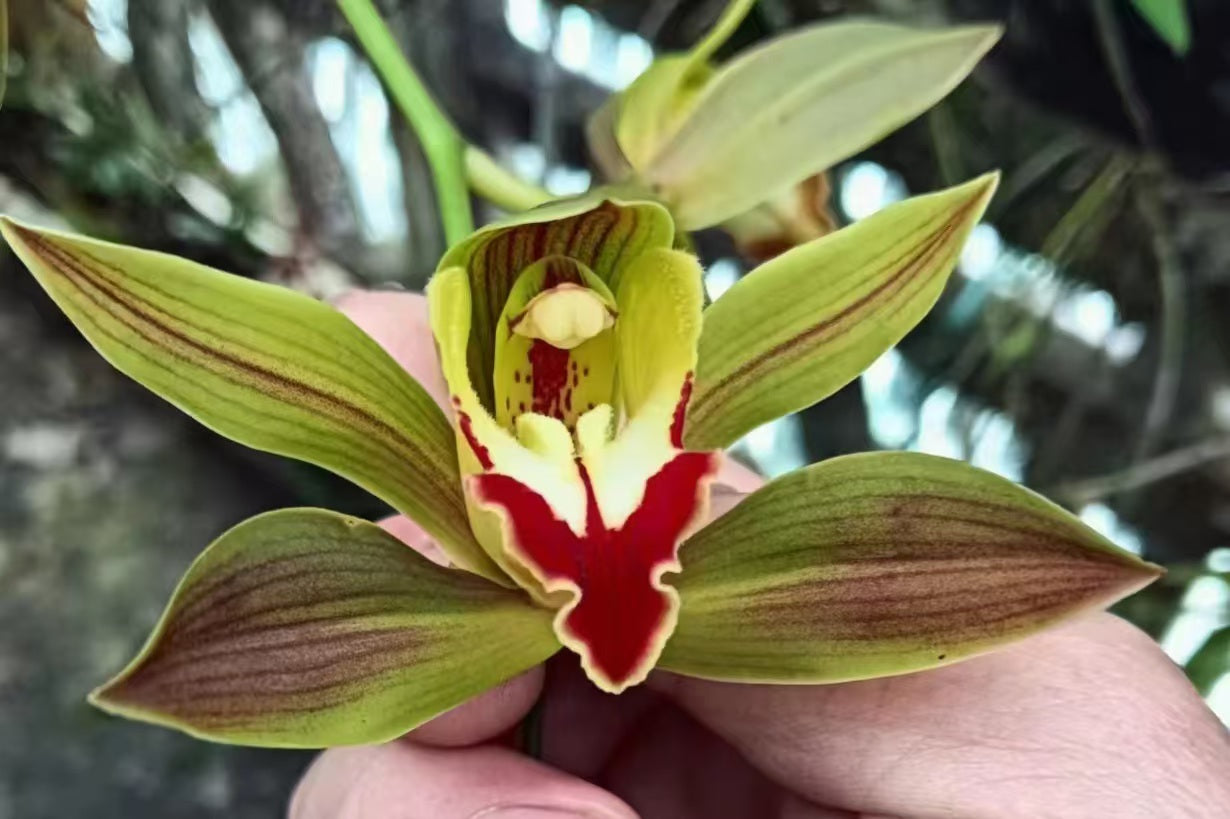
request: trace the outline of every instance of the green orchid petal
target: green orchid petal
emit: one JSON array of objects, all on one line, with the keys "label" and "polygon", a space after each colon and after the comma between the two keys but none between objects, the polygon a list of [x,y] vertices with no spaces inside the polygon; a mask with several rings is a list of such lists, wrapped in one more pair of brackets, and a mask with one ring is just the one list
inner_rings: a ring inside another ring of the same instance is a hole
[{"label": "green orchid petal", "polygon": [[918,30],[885,23],[859,21],[817,25],[773,40],[725,65],[705,86],[676,135],[658,151],[643,176],[664,196],[681,227],[692,229],[713,225],[746,211],[804,179],[857,152],[927,110],[956,86],[996,41],[1001,30],[994,26],[971,26],[937,30]]},{"label": "green orchid petal", "polygon": [[670,247],[674,240],[674,227],[669,212],[656,202],[626,198],[611,190],[599,189],[577,198],[550,203],[481,229],[448,251],[439,265],[440,272],[456,266],[467,270],[473,314],[467,357],[473,387],[484,407],[494,411],[493,377],[496,327],[514,282],[528,266],[550,255],[566,256],[586,266],[614,292],[623,268],[640,254],[653,247]]},{"label": "green orchid petal", "polygon": [[[701,266],[695,256],[680,250],[658,249],[640,256],[630,267],[617,294],[620,319],[617,325],[619,383],[624,410],[631,419],[654,415],[654,422],[666,429],[675,423],[674,415],[678,413],[680,426],[690,395],[697,362],[699,341],[702,336],[703,287]],[[682,440],[675,440],[673,446],[682,447]]]},{"label": "green orchid petal", "polygon": [[24,226],[1,218],[0,231],[53,299],[93,345],[111,364],[214,430],[248,446],[314,463],[352,480],[423,526],[459,566],[497,578],[502,576],[475,541],[468,527],[450,424],[428,393],[348,318],[328,306],[290,290],[225,274],[172,256]]},{"label": "green orchid petal", "polygon": [[1154,580],[1162,571],[1119,549],[1054,504],[1002,478],[955,461],[914,453],[878,453],[842,457],[795,472],[762,488],[684,544],[681,553],[683,572],[674,583],[683,601],[676,630],[658,665],[693,676],[754,682],[827,683],[903,673],[954,662],[1017,640],[1083,611],[1103,607]]},{"label": "green orchid petal", "polygon": [[759,425],[819,401],[853,379],[915,326],[933,306],[956,262],[965,239],[980,218],[996,186],[998,174],[989,174],[957,187],[897,203],[842,230],[793,249],[760,266],[737,283],[705,311],[694,397],[689,410],[685,442],[693,449],[722,449]]},{"label": "green orchid petal", "polygon": [[255,517],[226,532],[190,568],[144,649],[128,668],[92,695],[92,702],[111,713],[178,729],[213,741],[277,747],[321,747],[385,741],[545,660],[560,648],[551,630],[551,612],[532,606],[523,595],[498,587],[474,575],[437,566],[373,524],[319,509],[290,509]]}]

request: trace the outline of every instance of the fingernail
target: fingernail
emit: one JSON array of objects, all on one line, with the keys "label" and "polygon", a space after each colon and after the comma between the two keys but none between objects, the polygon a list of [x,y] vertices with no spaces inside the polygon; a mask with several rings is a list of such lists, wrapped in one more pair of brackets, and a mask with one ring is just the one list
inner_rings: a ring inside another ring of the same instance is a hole
[{"label": "fingernail", "polygon": [[550,806],[522,805],[494,805],[480,810],[472,815],[469,819],[608,819],[609,815],[590,812],[574,808]]}]

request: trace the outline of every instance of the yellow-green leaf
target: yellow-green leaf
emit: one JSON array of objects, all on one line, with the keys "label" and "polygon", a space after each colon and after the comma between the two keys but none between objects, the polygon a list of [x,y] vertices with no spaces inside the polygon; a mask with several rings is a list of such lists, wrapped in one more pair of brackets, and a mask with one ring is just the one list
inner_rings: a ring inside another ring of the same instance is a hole
[{"label": "yellow-green leaf", "polygon": [[177,729],[214,741],[278,747],[319,747],[383,742],[547,659],[560,648],[551,629],[552,612],[531,605],[523,594],[496,586],[470,573],[437,566],[373,524],[318,509],[289,509],[254,517],[223,534],[190,568],[141,654],[121,673],[91,696],[93,703],[112,713]]},{"label": "yellow-green leaf", "polygon": [[1009,481],[959,462],[915,453],[873,453],[838,458],[790,474],[760,489],[682,546],[682,574],[673,582],[682,597],[679,623],[660,661],[660,667],[693,676],[751,682],[826,683],[897,674],[950,663],[1019,639],[1083,611],[1103,607],[1153,581],[1161,570],[1116,547],[1062,509]]},{"label": "yellow-green leaf", "polygon": [[468,524],[456,461],[453,427],[426,391],[354,323],[333,308],[291,290],[233,276],[169,255],[33,228],[0,218],[0,231],[52,298],[100,353],[114,366],[214,430],[248,446],[314,463],[353,481],[422,525],[460,566],[500,579],[502,575],[474,540]]},{"label": "yellow-green leaf", "polygon": [[759,425],[815,403],[850,381],[914,327],[933,306],[956,262],[966,238],[979,219],[997,184],[998,174],[989,174],[957,187],[897,203],[842,230],[793,249],[765,263],[738,282],[705,311],[694,397],[688,412],[686,443],[693,449],[722,449]]},{"label": "yellow-green leaf", "polygon": [[1132,0],[1132,3],[1141,16],[1147,21],[1161,39],[1166,42],[1175,53],[1181,56],[1189,51],[1191,40],[1191,29],[1185,0]]},{"label": "yellow-green leaf", "polygon": [[829,167],[879,139],[930,108],[962,80],[1001,34],[997,26],[978,26],[925,30],[867,21],[821,24],[778,38],[737,58],[713,76],[693,103],[686,121],[643,174],[666,198],[681,227],[693,229],[712,225],[748,210],[803,179]]}]

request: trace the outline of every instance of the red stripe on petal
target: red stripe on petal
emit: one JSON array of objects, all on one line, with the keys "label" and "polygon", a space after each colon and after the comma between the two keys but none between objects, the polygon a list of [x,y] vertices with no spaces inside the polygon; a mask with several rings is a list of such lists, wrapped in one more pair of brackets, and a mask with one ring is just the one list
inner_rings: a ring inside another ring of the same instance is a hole
[{"label": "red stripe on petal", "polygon": [[681,391],[680,399],[675,408],[670,431],[671,444],[677,448],[682,448],[687,408],[693,392],[694,382],[694,373],[690,370],[686,375]]},{"label": "red stripe on petal", "polygon": [[581,655],[588,673],[605,689],[617,691],[642,680],[656,660],[665,641],[664,631],[673,627],[674,593],[658,581],[663,572],[677,567],[678,545],[701,509],[701,483],[714,471],[717,461],[711,453],[682,453],[676,456],[646,483],[643,501],[619,529],[609,529],[603,521],[589,477],[578,463],[588,496],[585,534],[579,536],[558,518],[540,495],[514,479],[497,473],[475,477],[474,492],[481,501],[504,508],[510,526],[508,550],[519,556],[549,589],[572,588],[577,592],[559,622],[563,641]]},{"label": "red stripe on petal", "polygon": [[460,400],[454,396],[453,403],[457,418],[458,427],[483,469],[487,470],[492,468],[493,464],[489,449],[479,441],[473,429],[473,424],[470,416],[460,410]]}]

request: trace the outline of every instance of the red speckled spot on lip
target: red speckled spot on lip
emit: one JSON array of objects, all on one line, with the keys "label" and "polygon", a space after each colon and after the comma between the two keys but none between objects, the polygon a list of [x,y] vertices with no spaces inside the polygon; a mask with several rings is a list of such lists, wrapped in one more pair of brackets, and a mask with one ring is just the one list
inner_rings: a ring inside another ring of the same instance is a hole
[{"label": "red speckled spot on lip", "polygon": [[562,621],[566,634],[582,644],[591,675],[598,674],[610,689],[618,690],[642,677],[656,660],[662,643],[661,630],[669,625],[671,598],[653,582],[661,567],[674,563],[685,528],[694,520],[701,503],[700,483],[716,469],[716,456],[711,453],[680,452],[646,483],[643,502],[619,528],[608,528],[602,518],[588,474],[577,462],[588,496],[585,533],[579,536],[557,517],[542,497],[516,479],[500,474],[483,474],[474,479],[475,494],[480,501],[501,507],[507,512],[513,542],[507,547],[545,582],[566,580],[580,590],[574,605]]},{"label": "red speckled spot on lip", "polygon": [[569,378],[569,366],[571,355],[569,350],[557,348],[542,340],[535,340],[530,347],[528,358],[531,366],[533,395],[532,408],[533,412],[558,418],[562,420],[565,416],[564,394]]}]

